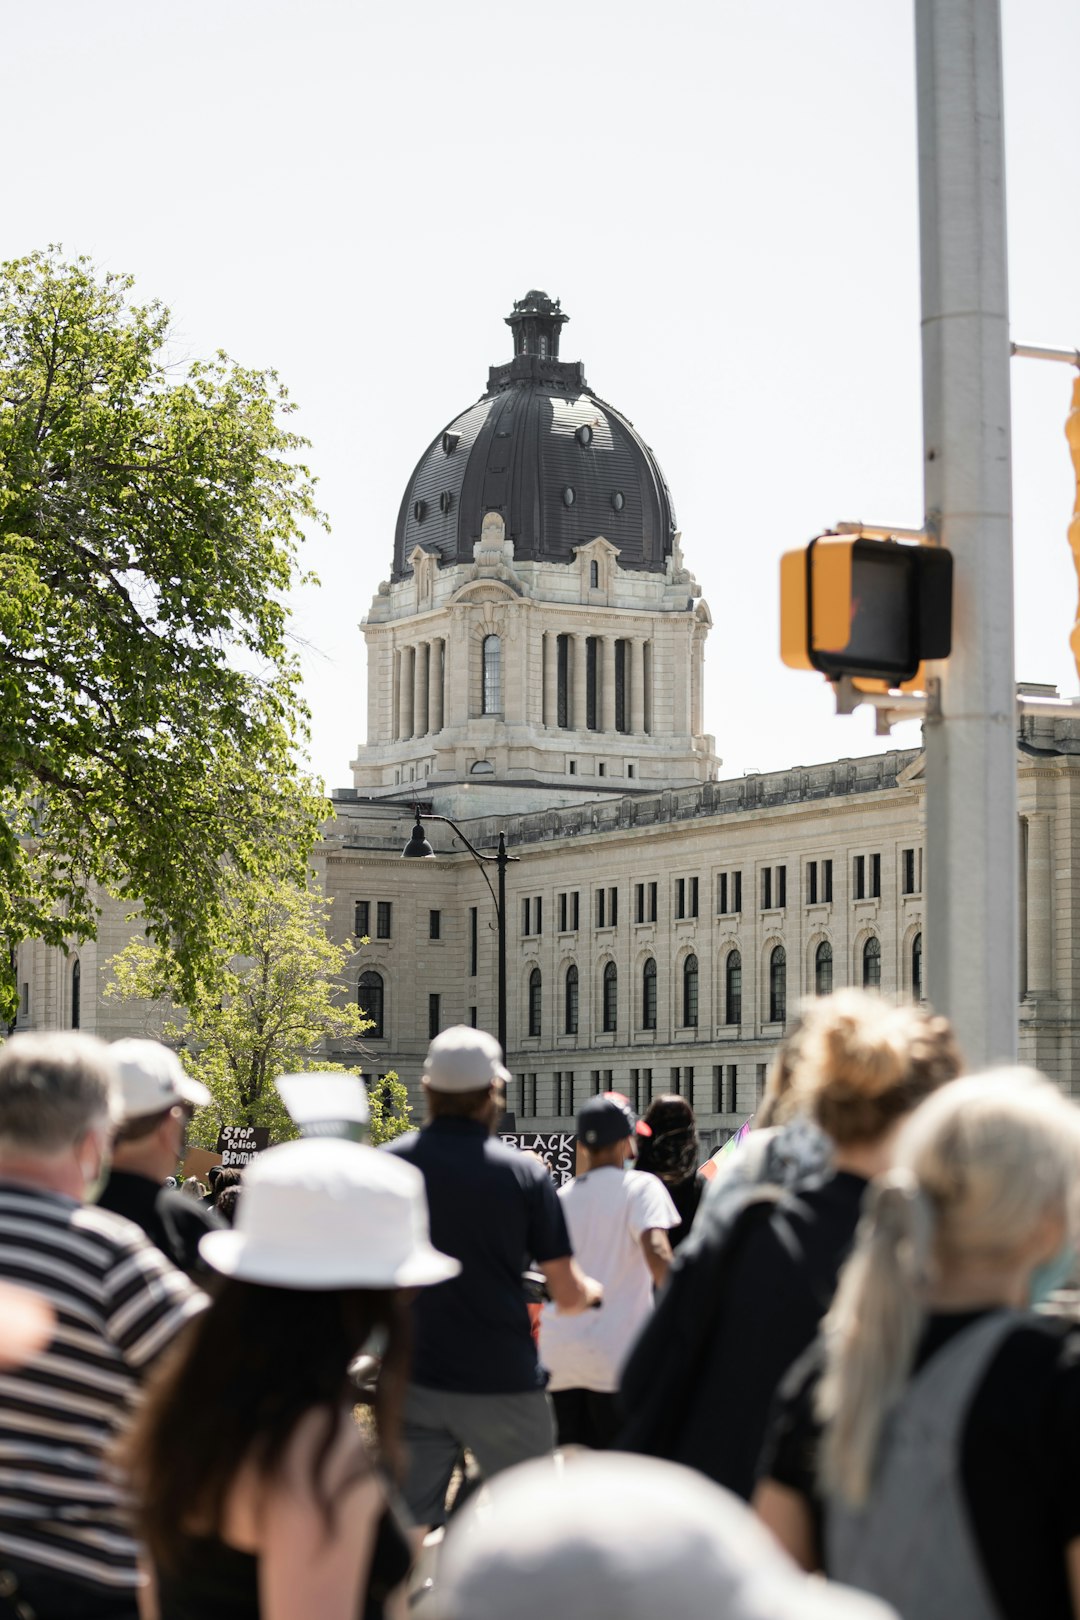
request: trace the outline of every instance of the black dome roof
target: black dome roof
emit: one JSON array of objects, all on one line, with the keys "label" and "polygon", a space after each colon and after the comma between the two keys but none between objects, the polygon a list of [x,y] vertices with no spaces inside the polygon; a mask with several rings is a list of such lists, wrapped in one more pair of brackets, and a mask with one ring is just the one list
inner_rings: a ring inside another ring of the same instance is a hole
[{"label": "black dome roof", "polygon": [[406,488],[396,527],[393,578],[400,579],[411,571],[407,559],[418,544],[448,563],[471,562],[485,513],[501,513],[518,560],[572,561],[574,548],[602,535],[618,548],[620,567],[663,573],[672,544],[676,521],[668,489],[657,460],[627,419],[588,390],[582,365],[558,360],[559,332],[568,318],[546,293],[531,290],[506,319],[514,332],[515,354],[510,363],[490,368],[487,393],[449,423],[425,450]]}]

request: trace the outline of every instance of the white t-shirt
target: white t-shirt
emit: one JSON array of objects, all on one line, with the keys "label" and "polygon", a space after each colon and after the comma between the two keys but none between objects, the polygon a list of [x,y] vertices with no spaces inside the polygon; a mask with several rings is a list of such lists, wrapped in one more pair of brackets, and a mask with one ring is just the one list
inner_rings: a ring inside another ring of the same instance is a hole
[{"label": "white t-shirt", "polygon": [[610,1393],[617,1389],[622,1365],[652,1308],[652,1281],[639,1240],[648,1229],[672,1229],[681,1220],[664,1184],[651,1174],[608,1166],[589,1172],[558,1189],[574,1256],[584,1272],[604,1284],[603,1306],[572,1316],[558,1314],[552,1304],[543,1308],[540,1331],[540,1359],[548,1370],[550,1390],[581,1388]]}]

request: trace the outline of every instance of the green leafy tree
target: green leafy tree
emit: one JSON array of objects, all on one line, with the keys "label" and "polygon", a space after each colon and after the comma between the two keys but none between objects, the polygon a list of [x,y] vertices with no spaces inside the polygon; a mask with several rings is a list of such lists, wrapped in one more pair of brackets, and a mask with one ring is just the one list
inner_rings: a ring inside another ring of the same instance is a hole
[{"label": "green leafy tree", "polygon": [[[352,946],[333,943],[326,931],[329,903],[315,891],[268,878],[244,879],[235,874],[226,889],[214,969],[197,973],[183,1009],[178,957],[171,948],[136,938],[111,961],[112,980],[104,993],[146,1005],[145,1032],[177,1047],[188,1070],[209,1087],[214,1101],[194,1117],[191,1142],[213,1149],[222,1124],[268,1125],[277,1141],[297,1135],[272,1083],[281,1073],[358,1072],[363,1051],[362,1035],[371,1025],[348,993],[346,974],[354,953]],[[385,1141],[408,1126],[406,1089],[395,1076],[386,1076],[372,1091],[372,1138]],[[345,1062],[319,1055],[326,1041],[344,1049]]]},{"label": "green leafy tree", "polygon": [[[273,371],[245,370],[224,356],[176,368],[167,309],[130,301],[132,282],[51,250],[0,266],[0,861],[0,933],[11,945],[32,936],[59,946],[94,935],[97,886],[140,901],[150,938],[172,950],[175,977],[189,999],[221,929],[221,863],[251,875],[275,865],[298,878],[326,807],[296,775],[295,748],[307,735],[296,660],[287,643],[285,593],[298,581],[297,554],[304,524],[320,522],[299,438],[284,425],[292,408]],[[0,951],[0,1012],[16,1005],[9,951]]]}]

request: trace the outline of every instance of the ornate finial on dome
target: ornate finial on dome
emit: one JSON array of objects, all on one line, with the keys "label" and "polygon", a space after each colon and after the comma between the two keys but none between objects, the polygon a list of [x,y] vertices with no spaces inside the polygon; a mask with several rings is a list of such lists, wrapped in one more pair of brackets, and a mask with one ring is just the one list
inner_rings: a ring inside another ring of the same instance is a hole
[{"label": "ornate finial on dome", "polygon": [[512,313],[504,319],[514,332],[514,355],[535,355],[544,359],[558,359],[561,326],[569,320],[569,316],[561,312],[560,301],[551,299],[543,290],[529,290],[523,300],[515,301]]}]

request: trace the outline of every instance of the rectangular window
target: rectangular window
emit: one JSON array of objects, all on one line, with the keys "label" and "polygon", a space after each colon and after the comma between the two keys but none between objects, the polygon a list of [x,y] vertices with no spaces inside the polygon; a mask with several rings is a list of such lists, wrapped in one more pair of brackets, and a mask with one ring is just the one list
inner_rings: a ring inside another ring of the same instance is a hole
[{"label": "rectangular window", "polygon": [[431,1041],[439,1034],[441,1026],[440,1019],[440,995],[432,993],[428,997],[428,1037]]},{"label": "rectangular window", "polygon": [[756,1096],[759,1103],[763,1096],[765,1087],[767,1070],[767,1065],[760,1063],[756,1065]]},{"label": "rectangular window", "polygon": [[567,896],[566,892],[561,892],[558,897],[559,932],[566,932],[568,915],[567,906]]},{"label": "rectangular window", "polygon": [[879,853],[870,855],[870,893],[872,898],[879,898],[881,893],[881,857]]},{"label": "rectangular window", "polygon": [[710,1106],[710,1111],[716,1113],[723,1111],[723,1075],[724,1071],[722,1065],[713,1065],[712,1070],[712,1094]]},{"label": "rectangular window", "polygon": [[682,1071],[682,1089],[681,1094],[693,1105],[694,1075],[694,1066],[685,1066]]},{"label": "rectangular window", "polygon": [[699,880],[696,876],[689,879],[689,915],[693,918],[697,918],[699,914]]},{"label": "rectangular window", "polygon": [[718,878],[717,901],[717,913],[723,915],[728,913],[728,873],[721,873]]},{"label": "rectangular window", "polygon": [[30,986],[29,981],[23,981],[21,986],[20,1009],[23,1016],[28,1016],[30,1009]]},{"label": "rectangular window", "polygon": [[392,902],[387,901],[378,901],[377,906],[377,938],[382,939],[391,939]]},{"label": "rectangular window", "polygon": [[597,890],[596,895],[596,926],[599,930],[606,926],[606,891],[602,888]]},{"label": "rectangular window", "polygon": [[611,887],[608,892],[608,925],[611,927],[616,927],[618,922],[618,892],[617,887]]},{"label": "rectangular window", "polygon": [[818,861],[810,861],[807,865],[807,904],[816,904],[818,900]]},{"label": "rectangular window", "polygon": [[534,931],[536,935],[542,934],[542,897],[537,895],[534,899]]},{"label": "rectangular window", "polygon": [[644,883],[637,883],[635,886],[635,921],[639,924],[644,923],[645,919],[645,887]]},{"label": "rectangular window", "polygon": [[685,879],[676,879],[675,890],[675,915],[678,920],[686,916],[686,884]]},{"label": "rectangular window", "polygon": [[674,1096],[681,1096],[680,1085],[680,1069],[677,1065],[670,1068],[670,1079],[671,1091]]},{"label": "rectangular window", "polygon": [[599,1069],[591,1071],[591,1095],[599,1095],[601,1088],[601,1071]]},{"label": "rectangular window", "polygon": [[657,919],[658,884],[651,881],[648,885],[648,921],[654,923]]},{"label": "rectangular window", "polygon": [[761,906],[764,911],[772,908],[772,871],[771,867],[764,867],[761,873]]},{"label": "rectangular window", "polygon": [[570,724],[569,703],[569,635],[563,634],[557,637],[557,726],[562,729],[569,729]]},{"label": "rectangular window", "polygon": [[469,1009],[469,1026],[475,1029],[477,1026],[477,1007],[472,1005]]},{"label": "rectangular window", "polygon": [[909,895],[917,893],[916,882],[916,872],[915,849],[902,850],[902,894]]},{"label": "rectangular window", "polygon": [[[478,907],[469,907],[469,976],[476,976],[478,969]],[[472,1025],[475,1027],[475,1018]]]},{"label": "rectangular window", "polygon": [[827,859],[822,862],[822,900],[826,903],[831,903],[833,898],[833,859]]},{"label": "rectangular window", "polygon": [[865,857],[861,855],[854,858],[854,899],[860,900],[866,897],[866,864]]},{"label": "rectangular window", "polygon": [[631,1068],[629,1072],[629,1098],[631,1106],[635,1113],[640,1113],[641,1109],[640,1080],[639,1069]]},{"label": "rectangular window", "polygon": [[727,1066],[727,1096],[726,1111],[733,1114],[737,1112],[737,1065],[733,1064]]},{"label": "rectangular window", "polygon": [[776,867],[776,901],[777,907],[782,909],[786,907],[786,865]]},{"label": "rectangular window", "polygon": [[733,896],[732,905],[732,911],[736,914],[741,914],[742,908],[742,875],[741,870],[736,870],[732,875]]},{"label": "rectangular window", "polygon": [[615,651],[615,722],[617,731],[627,734],[630,730],[629,706],[627,702],[627,664],[628,644],[624,639],[616,640]]},{"label": "rectangular window", "polygon": [[531,932],[531,898],[524,898],[522,902],[522,932],[523,936],[529,936]]},{"label": "rectangular window", "polygon": [[441,937],[441,912],[437,909],[429,909],[429,938],[433,940],[439,940]]},{"label": "rectangular window", "polygon": [[355,901],[354,934],[356,938],[368,938],[370,934],[370,903],[366,901]]},{"label": "rectangular window", "polygon": [[597,696],[598,692],[598,666],[599,638],[591,636],[586,639],[586,725],[589,730],[595,731],[599,729]]},{"label": "rectangular window", "polygon": [[579,891],[572,892],[572,931],[576,933],[579,929]]}]

